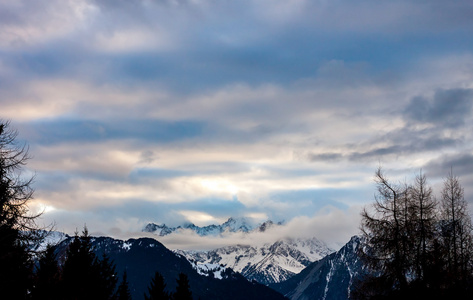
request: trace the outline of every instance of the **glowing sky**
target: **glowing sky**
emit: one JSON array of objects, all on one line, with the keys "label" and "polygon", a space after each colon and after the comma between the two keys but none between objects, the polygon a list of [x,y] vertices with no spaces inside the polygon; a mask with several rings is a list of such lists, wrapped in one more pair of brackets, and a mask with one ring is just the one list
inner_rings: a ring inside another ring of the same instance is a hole
[{"label": "glowing sky", "polygon": [[0,8],[0,116],[20,132],[19,138],[29,144],[32,157],[27,168],[36,173],[34,209],[45,209],[41,222],[56,222],[56,228],[70,233],[86,224],[92,232],[117,235],[138,231],[148,222],[165,223],[175,226],[187,220],[200,225],[223,222],[230,216],[298,223],[313,224],[313,233],[345,240],[358,231],[359,209],[374,199],[373,173],[380,164],[392,179],[409,180],[421,167],[435,187],[452,167],[464,184],[467,196],[473,195],[473,114],[473,5],[472,1],[286,0],[51,0],[45,1],[1,0]]}]

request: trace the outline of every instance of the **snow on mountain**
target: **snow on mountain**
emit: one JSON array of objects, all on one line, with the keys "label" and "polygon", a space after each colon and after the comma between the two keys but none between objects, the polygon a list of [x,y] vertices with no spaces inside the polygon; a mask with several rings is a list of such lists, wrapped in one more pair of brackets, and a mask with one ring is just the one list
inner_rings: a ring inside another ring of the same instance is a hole
[{"label": "snow on mountain", "polygon": [[160,224],[160,225],[152,223],[148,223],[143,229],[142,232],[146,232],[155,233],[159,235],[160,236],[164,236],[170,234],[176,230],[176,228],[170,228],[165,225],[167,224]]},{"label": "snow on mountain", "polygon": [[[125,241],[106,237],[91,237],[92,250],[98,258],[105,254],[115,263],[117,275],[121,276],[126,269],[131,294],[133,299],[143,299],[143,294],[148,291],[149,284],[156,271],[164,277],[167,292],[175,291],[177,284],[176,278],[180,272],[187,275],[190,288],[194,299],[237,300],[250,299],[273,300],[286,299],[280,294],[268,287],[252,282],[247,281],[243,276],[227,268],[212,264],[200,265],[199,269],[193,268],[185,258],[172,252],[157,240],[150,238],[129,239]],[[66,252],[74,237],[69,237],[55,247],[60,263],[64,263]]]},{"label": "snow on mountain", "polygon": [[298,273],[311,263],[324,257],[335,251],[323,242],[315,238],[309,239],[285,239],[259,246],[239,245],[224,247],[208,251],[190,251],[176,250],[177,253],[185,257],[197,268],[201,264],[218,264],[232,269],[240,273],[249,280],[255,280],[261,283],[268,284],[282,281],[287,279]]},{"label": "snow on mountain", "polygon": [[44,236],[44,239],[38,244],[33,246],[32,249],[33,251],[40,252],[46,250],[47,246],[50,245],[54,246],[60,243],[69,237],[70,236],[66,234],[61,232],[55,231],[46,231],[42,230],[38,232],[40,235]]},{"label": "snow on mountain", "polygon": [[225,268],[230,268],[240,273],[249,280],[255,280],[261,283],[267,284],[284,281],[301,271],[311,263],[336,251],[325,243],[315,238],[287,238],[281,239],[274,237],[274,233],[282,223],[275,223],[269,220],[254,227],[246,218],[230,218],[221,225],[212,225],[201,227],[192,224],[188,224],[176,227],[169,227],[164,224],[160,225],[149,223],[142,231],[155,233],[160,236],[178,233],[184,230],[191,230],[200,236],[213,236],[217,237],[228,232],[239,232],[263,237],[255,244],[245,245],[241,244],[227,246],[211,250],[194,251],[184,250],[176,250],[175,252],[183,256],[189,260],[196,270],[202,273],[208,272],[208,266],[221,266]]},{"label": "snow on mountain", "polygon": [[247,233],[255,229],[246,218],[229,218],[227,221],[220,225],[214,225],[214,224],[202,227],[195,225],[191,223],[186,224],[175,227],[169,227],[165,224],[160,224],[150,223],[145,226],[142,231],[144,232],[155,233],[160,236],[165,236],[173,233],[177,233],[184,230],[192,230],[200,236],[216,236],[221,234],[225,232],[242,232]]},{"label": "snow on mountain", "polygon": [[192,264],[194,268],[200,275],[209,276],[219,279],[223,279],[222,274],[227,268],[226,268],[219,264],[199,263],[195,263],[197,264]]},{"label": "snow on mountain", "polygon": [[327,299],[336,300],[349,299],[350,295],[353,290],[353,286],[357,279],[361,278],[366,271],[358,255],[358,251],[362,244],[360,237],[354,235],[349,242],[338,251],[331,254],[311,264],[301,272],[286,281],[270,285],[270,286],[292,300]]}]

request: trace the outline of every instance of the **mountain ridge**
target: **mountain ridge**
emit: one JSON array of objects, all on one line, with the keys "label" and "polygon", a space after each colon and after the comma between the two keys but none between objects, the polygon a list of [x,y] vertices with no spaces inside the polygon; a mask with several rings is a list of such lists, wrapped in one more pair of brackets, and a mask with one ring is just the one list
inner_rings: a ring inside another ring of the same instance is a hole
[{"label": "mountain ridge", "polygon": [[[99,237],[91,236],[92,249],[99,258],[105,253],[109,259],[115,263],[118,277],[126,270],[130,289],[133,299],[142,299],[152,278],[157,271],[163,275],[168,291],[173,292],[176,287],[176,279],[181,272],[188,276],[190,286],[194,299],[232,299],[236,300],[251,299],[264,299],[268,300],[279,299],[285,299],[281,294],[261,284],[249,281],[240,274],[230,269],[223,270],[217,274],[209,273],[203,275],[196,271],[186,259],[174,253],[155,239],[144,237],[135,239],[121,240],[108,237]],[[56,252],[60,263],[64,263],[66,250],[74,237],[68,237],[56,245]]]},{"label": "mountain ridge", "polygon": [[358,255],[359,250],[362,245],[362,239],[358,236],[353,236],[340,250],[312,263],[298,274],[283,282],[271,284],[269,286],[292,300],[328,299],[335,300],[344,300],[349,299],[355,284],[367,271],[363,265]]},{"label": "mountain ridge", "polygon": [[170,227],[165,224],[148,223],[143,227],[142,232],[154,233],[160,236],[164,236],[184,231],[185,230],[190,230],[201,236],[217,236],[227,232],[240,232],[244,233],[257,232],[263,232],[274,226],[279,226],[283,224],[283,222],[274,223],[273,221],[269,220],[254,226],[250,220],[246,218],[236,218],[230,217],[228,220],[221,224],[213,224],[201,227],[191,223],[184,224],[174,227]]},{"label": "mountain ridge", "polygon": [[273,283],[283,281],[298,273],[313,262],[320,259],[336,251],[329,247],[323,242],[314,237],[307,239],[298,238],[296,239],[287,238],[278,240],[272,243],[266,243],[261,246],[241,245],[235,245],[223,247],[211,250],[200,251],[190,250],[175,250],[175,253],[179,254],[188,259],[195,269],[199,269],[203,266],[208,265],[220,265],[226,268],[230,268],[240,273],[249,280],[253,280],[267,285]]}]

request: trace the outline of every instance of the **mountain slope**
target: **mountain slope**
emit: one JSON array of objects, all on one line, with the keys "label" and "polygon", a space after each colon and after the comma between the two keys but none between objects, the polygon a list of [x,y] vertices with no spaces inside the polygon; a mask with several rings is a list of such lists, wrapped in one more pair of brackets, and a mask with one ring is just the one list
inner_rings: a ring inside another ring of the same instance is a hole
[{"label": "mountain slope", "polygon": [[[175,254],[157,241],[149,238],[131,239],[125,241],[104,237],[97,237],[92,239],[92,245],[96,254],[100,257],[104,252],[115,262],[117,272],[120,277],[126,268],[132,299],[142,299],[152,277],[157,270],[164,276],[168,291],[174,291],[176,286],[176,279],[181,272],[187,274],[194,299],[285,299],[282,295],[271,289],[255,282],[249,282],[243,276],[228,269],[220,273],[220,280],[213,276],[203,276],[198,273],[185,258]],[[60,258],[64,256],[65,251],[72,238],[68,238],[59,244],[57,248]]]},{"label": "mountain slope", "polygon": [[311,264],[305,269],[298,274],[283,282],[270,285],[271,287],[280,292],[292,300],[327,299],[328,300],[342,300],[349,299],[353,287],[353,283],[364,273],[362,264],[357,254],[358,250],[361,245],[359,236],[353,236],[349,242],[338,251],[329,255],[322,259]]},{"label": "mountain slope", "polygon": [[239,272],[249,280],[254,280],[264,284],[268,284],[286,280],[298,273],[312,262],[320,259],[335,251],[330,248],[324,243],[315,238],[310,239],[286,239],[256,247],[256,246],[241,245],[229,246],[208,251],[186,251],[178,250],[175,252],[185,257],[198,269],[200,265],[221,265],[232,269]]}]

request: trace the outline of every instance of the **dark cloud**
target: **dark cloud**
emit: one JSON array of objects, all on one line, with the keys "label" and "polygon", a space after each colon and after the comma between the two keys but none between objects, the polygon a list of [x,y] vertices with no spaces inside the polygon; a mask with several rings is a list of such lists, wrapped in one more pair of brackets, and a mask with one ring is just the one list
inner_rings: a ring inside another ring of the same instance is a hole
[{"label": "dark cloud", "polygon": [[[391,132],[377,138],[362,142],[356,145],[344,145],[343,155],[339,152],[330,152],[314,154],[310,152],[307,156],[309,161],[317,162],[318,161],[340,161],[344,159],[354,161],[369,161],[373,162],[382,159],[404,157],[414,154],[438,151],[445,148],[456,146],[463,143],[463,139],[450,137],[439,137],[437,131],[423,130],[419,131],[404,129]],[[376,146],[387,142],[390,146]],[[361,150],[356,151],[350,150],[354,148]],[[370,150],[363,151],[364,147]]]},{"label": "dark cloud", "polygon": [[446,126],[455,128],[464,124],[465,118],[470,117],[473,98],[473,90],[469,89],[450,89],[446,90],[440,90],[435,92],[434,96],[430,99],[422,97],[414,97],[404,111],[407,120],[416,123],[431,123],[440,126]]},{"label": "dark cloud", "polygon": [[442,182],[448,175],[451,172],[460,179],[460,183],[464,189],[464,193],[465,199],[469,202],[470,210],[473,206],[473,184],[473,155],[470,150],[466,152],[461,152],[441,155],[436,158],[431,160],[426,164],[424,169],[428,177],[438,182],[437,187],[438,192],[443,187]]},{"label": "dark cloud", "polygon": [[[349,159],[357,161],[358,160],[370,160],[377,159],[389,156],[404,156],[418,153],[439,151],[444,148],[456,146],[463,141],[461,139],[451,138],[445,138],[437,136],[436,133],[402,130],[399,132],[393,132],[392,134],[388,134],[382,139],[388,140],[391,145],[384,147],[374,147],[374,149],[362,152],[353,152],[348,155]],[[374,139],[371,144],[376,145],[376,141]]]},{"label": "dark cloud", "polygon": [[454,174],[458,176],[473,177],[473,154],[469,153],[459,153],[455,154],[443,155],[427,163],[425,167],[426,171],[433,176],[440,177],[444,177],[452,170]]},{"label": "dark cloud", "polygon": [[310,162],[311,161],[340,161],[343,157],[343,155],[339,153],[323,153],[317,154],[309,153],[307,156]]}]

